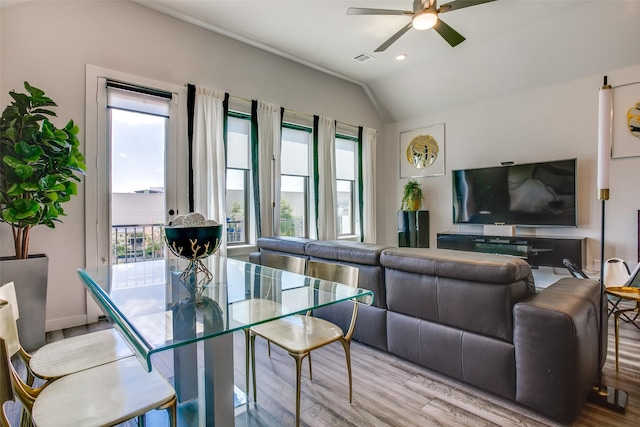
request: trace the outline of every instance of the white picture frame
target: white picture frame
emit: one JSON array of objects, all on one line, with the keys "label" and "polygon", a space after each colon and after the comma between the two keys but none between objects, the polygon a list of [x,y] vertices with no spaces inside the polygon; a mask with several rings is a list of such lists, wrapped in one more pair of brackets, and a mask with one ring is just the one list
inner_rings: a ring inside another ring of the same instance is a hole
[{"label": "white picture frame", "polygon": [[627,112],[640,102],[640,82],[635,82],[627,84],[613,87],[613,102],[612,107],[613,111],[612,126],[612,146],[611,159],[640,156],[640,139],[632,134],[629,128],[627,117]]}]

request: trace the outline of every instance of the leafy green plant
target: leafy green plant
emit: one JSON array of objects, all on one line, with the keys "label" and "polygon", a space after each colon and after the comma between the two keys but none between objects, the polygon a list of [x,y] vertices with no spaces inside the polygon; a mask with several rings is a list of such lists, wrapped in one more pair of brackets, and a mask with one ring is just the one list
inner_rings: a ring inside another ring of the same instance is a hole
[{"label": "leafy green plant", "polygon": [[293,209],[290,203],[286,199],[281,199],[280,203],[281,211],[280,217],[281,219],[281,236],[285,236],[296,237],[296,225],[302,223],[302,216],[297,216],[293,214]]},{"label": "leafy green plant", "polygon": [[402,202],[401,206],[401,210],[415,211],[420,209],[420,205],[423,198],[423,193],[420,185],[417,181],[413,180],[409,180],[404,187]]},{"label": "leafy green plant", "polygon": [[244,209],[243,204],[240,204],[242,203],[235,201],[237,202],[233,202],[231,212],[231,219],[235,221],[244,221]]},{"label": "leafy green plant", "polygon": [[79,151],[78,128],[71,119],[63,128],[59,129],[48,119],[57,115],[50,108],[58,106],[41,90],[24,82],[27,93],[8,92],[14,101],[3,111],[0,123],[0,221],[12,225],[16,258],[21,259],[28,257],[30,231],[34,226],[43,225],[54,228],[60,217],[65,215],[62,204],[70,200],[71,196],[77,194],[77,183],[86,170],[83,154]]}]

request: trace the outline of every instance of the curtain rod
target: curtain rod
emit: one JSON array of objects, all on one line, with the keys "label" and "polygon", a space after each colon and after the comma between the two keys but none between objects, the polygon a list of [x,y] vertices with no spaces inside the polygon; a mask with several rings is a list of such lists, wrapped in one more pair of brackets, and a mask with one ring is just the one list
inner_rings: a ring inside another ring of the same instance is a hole
[{"label": "curtain rod", "polygon": [[[289,112],[289,113],[302,115],[313,119],[314,115],[309,114],[290,109],[289,109],[285,107],[285,112]],[[233,98],[233,99],[250,103],[254,101],[252,100],[232,95],[229,95],[229,98]],[[352,127],[358,129],[360,126],[347,123],[338,121],[336,119],[336,123],[339,124]],[[184,86],[186,87],[189,85],[185,82]]]}]

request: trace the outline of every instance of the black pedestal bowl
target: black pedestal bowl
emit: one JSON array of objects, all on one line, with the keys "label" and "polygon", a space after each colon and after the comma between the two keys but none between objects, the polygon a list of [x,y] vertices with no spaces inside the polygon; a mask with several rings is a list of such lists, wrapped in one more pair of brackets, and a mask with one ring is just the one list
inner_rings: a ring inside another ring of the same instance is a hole
[{"label": "black pedestal bowl", "polygon": [[203,279],[197,280],[198,283],[203,283],[211,281],[213,277],[201,260],[213,254],[219,247],[222,240],[223,224],[215,224],[217,225],[197,226],[168,226],[164,227],[165,240],[172,253],[181,258],[189,260],[189,264],[180,277],[181,279],[186,281],[192,276],[197,277],[198,273],[202,273],[205,275]]}]

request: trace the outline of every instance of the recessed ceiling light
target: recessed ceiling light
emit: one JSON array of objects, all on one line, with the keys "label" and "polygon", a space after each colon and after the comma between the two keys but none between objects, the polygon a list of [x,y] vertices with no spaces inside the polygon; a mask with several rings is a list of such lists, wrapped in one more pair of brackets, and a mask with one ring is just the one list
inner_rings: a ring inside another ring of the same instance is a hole
[{"label": "recessed ceiling light", "polygon": [[400,53],[402,54],[398,54],[395,58],[396,60],[401,61],[406,59],[408,55],[404,53]]}]

